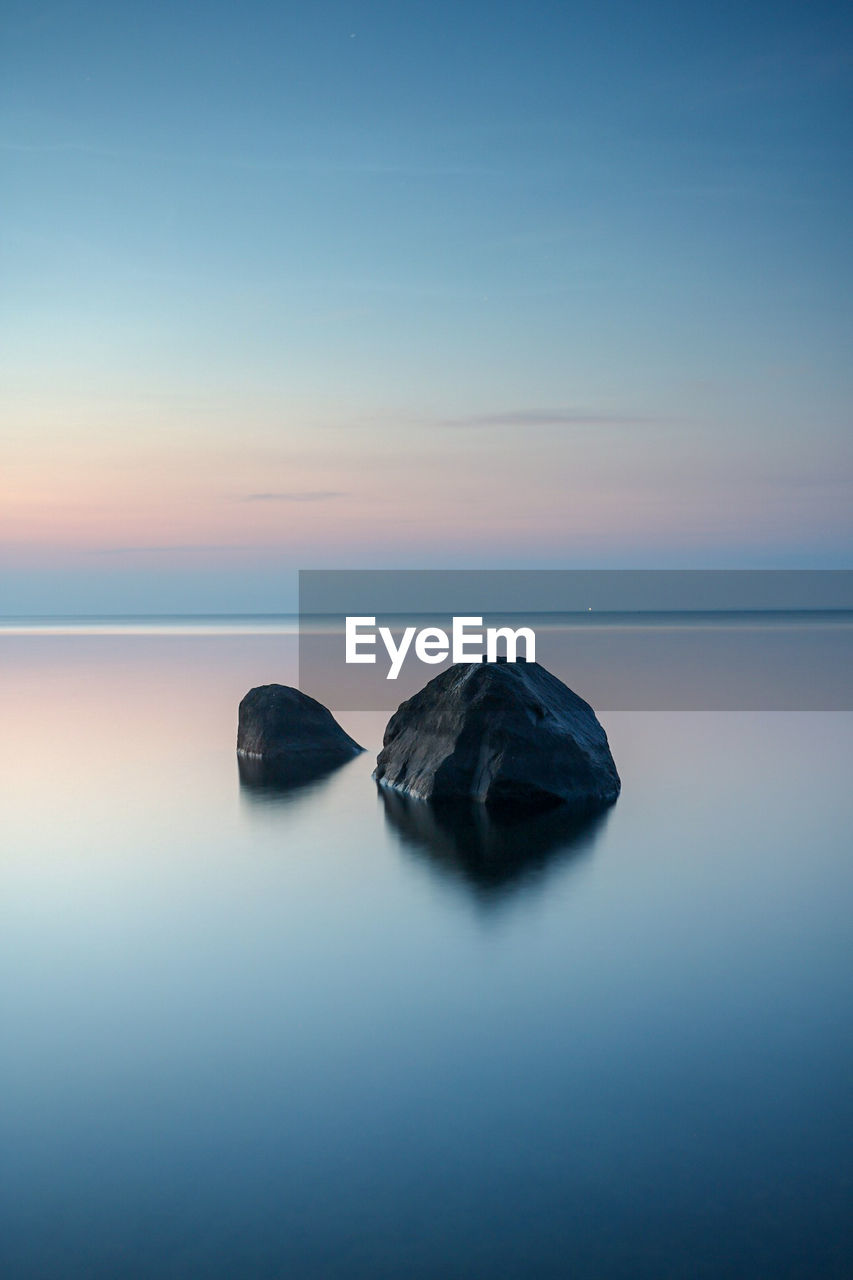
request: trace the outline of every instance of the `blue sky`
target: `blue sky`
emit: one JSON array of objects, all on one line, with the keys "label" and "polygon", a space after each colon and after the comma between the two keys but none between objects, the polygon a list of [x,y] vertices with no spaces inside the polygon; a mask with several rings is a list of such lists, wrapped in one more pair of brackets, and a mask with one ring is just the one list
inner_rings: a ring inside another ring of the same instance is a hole
[{"label": "blue sky", "polygon": [[2,570],[5,613],[287,608],[295,568],[327,565],[844,566],[851,564],[851,105],[853,22],[840,5],[550,4],[184,4],[10,4],[4,5],[0,153],[4,172]]}]

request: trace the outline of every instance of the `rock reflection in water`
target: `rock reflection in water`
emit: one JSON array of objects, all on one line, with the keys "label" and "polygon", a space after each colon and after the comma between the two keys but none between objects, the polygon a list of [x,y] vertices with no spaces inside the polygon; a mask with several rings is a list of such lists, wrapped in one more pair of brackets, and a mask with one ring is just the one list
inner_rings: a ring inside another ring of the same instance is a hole
[{"label": "rock reflection in water", "polygon": [[611,810],[580,818],[563,806],[536,813],[495,810],[474,802],[438,802],[413,799],[388,788],[378,787],[387,822],[406,848],[425,855],[440,869],[463,880],[481,897],[497,896],[539,877],[549,866],[591,850]]},{"label": "rock reflection in water", "polygon": [[237,755],[241,794],[253,803],[268,804],[278,804],[287,803],[307,795],[326,783],[347,761],[314,755],[313,758],[268,760]]}]

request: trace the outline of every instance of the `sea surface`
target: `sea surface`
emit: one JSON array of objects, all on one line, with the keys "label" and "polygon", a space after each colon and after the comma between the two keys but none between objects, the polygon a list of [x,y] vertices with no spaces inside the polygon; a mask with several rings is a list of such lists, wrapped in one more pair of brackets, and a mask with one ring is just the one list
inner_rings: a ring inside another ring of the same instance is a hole
[{"label": "sea surface", "polygon": [[[619,803],[601,819],[579,829],[552,817],[503,827],[476,813],[451,819],[379,794],[370,776],[386,718],[383,712],[340,712],[341,723],[368,750],[333,774],[295,790],[241,778],[235,753],[237,702],[253,684],[296,681],[296,634],[291,619],[11,621],[0,628],[0,1028],[0,1273],[5,1279],[310,1280],[608,1280],[845,1278],[853,1274],[853,711],[817,709],[602,710],[623,787]],[[800,667],[819,681],[823,640],[801,619]],[[560,676],[574,682],[569,643]]]}]

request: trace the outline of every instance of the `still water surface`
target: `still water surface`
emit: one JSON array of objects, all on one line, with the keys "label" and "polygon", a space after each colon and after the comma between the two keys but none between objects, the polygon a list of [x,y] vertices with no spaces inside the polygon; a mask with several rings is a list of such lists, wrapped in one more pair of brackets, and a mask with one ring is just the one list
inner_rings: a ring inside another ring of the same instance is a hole
[{"label": "still water surface", "polygon": [[383,800],[369,779],[385,716],[342,713],[342,723],[370,751],[319,783],[290,792],[241,784],[234,752],[237,701],[252,684],[294,680],[295,637],[285,634],[65,634],[2,636],[0,1019],[0,1269],[6,1280],[144,1277],[443,1278],[848,1277],[853,1271],[852,965],[853,714],[846,712],[608,712],[604,719],[624,785],[620,802],[601,822],[577,832],[548,822],[508,833]]}]

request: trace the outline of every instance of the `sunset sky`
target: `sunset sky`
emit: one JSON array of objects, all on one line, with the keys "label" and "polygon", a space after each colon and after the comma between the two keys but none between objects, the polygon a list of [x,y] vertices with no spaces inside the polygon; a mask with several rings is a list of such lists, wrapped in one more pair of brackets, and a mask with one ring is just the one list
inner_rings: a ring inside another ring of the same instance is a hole
[{"label": "sunset sky", "polygon": [[0,38],[0,153],[3,169],[0,509],[0,614],[277,611],[294,607],[295,569],[326,566],[847,567],[853,565],[851,174],[853,17],[836,3],[406,3],[7,3]]}]

